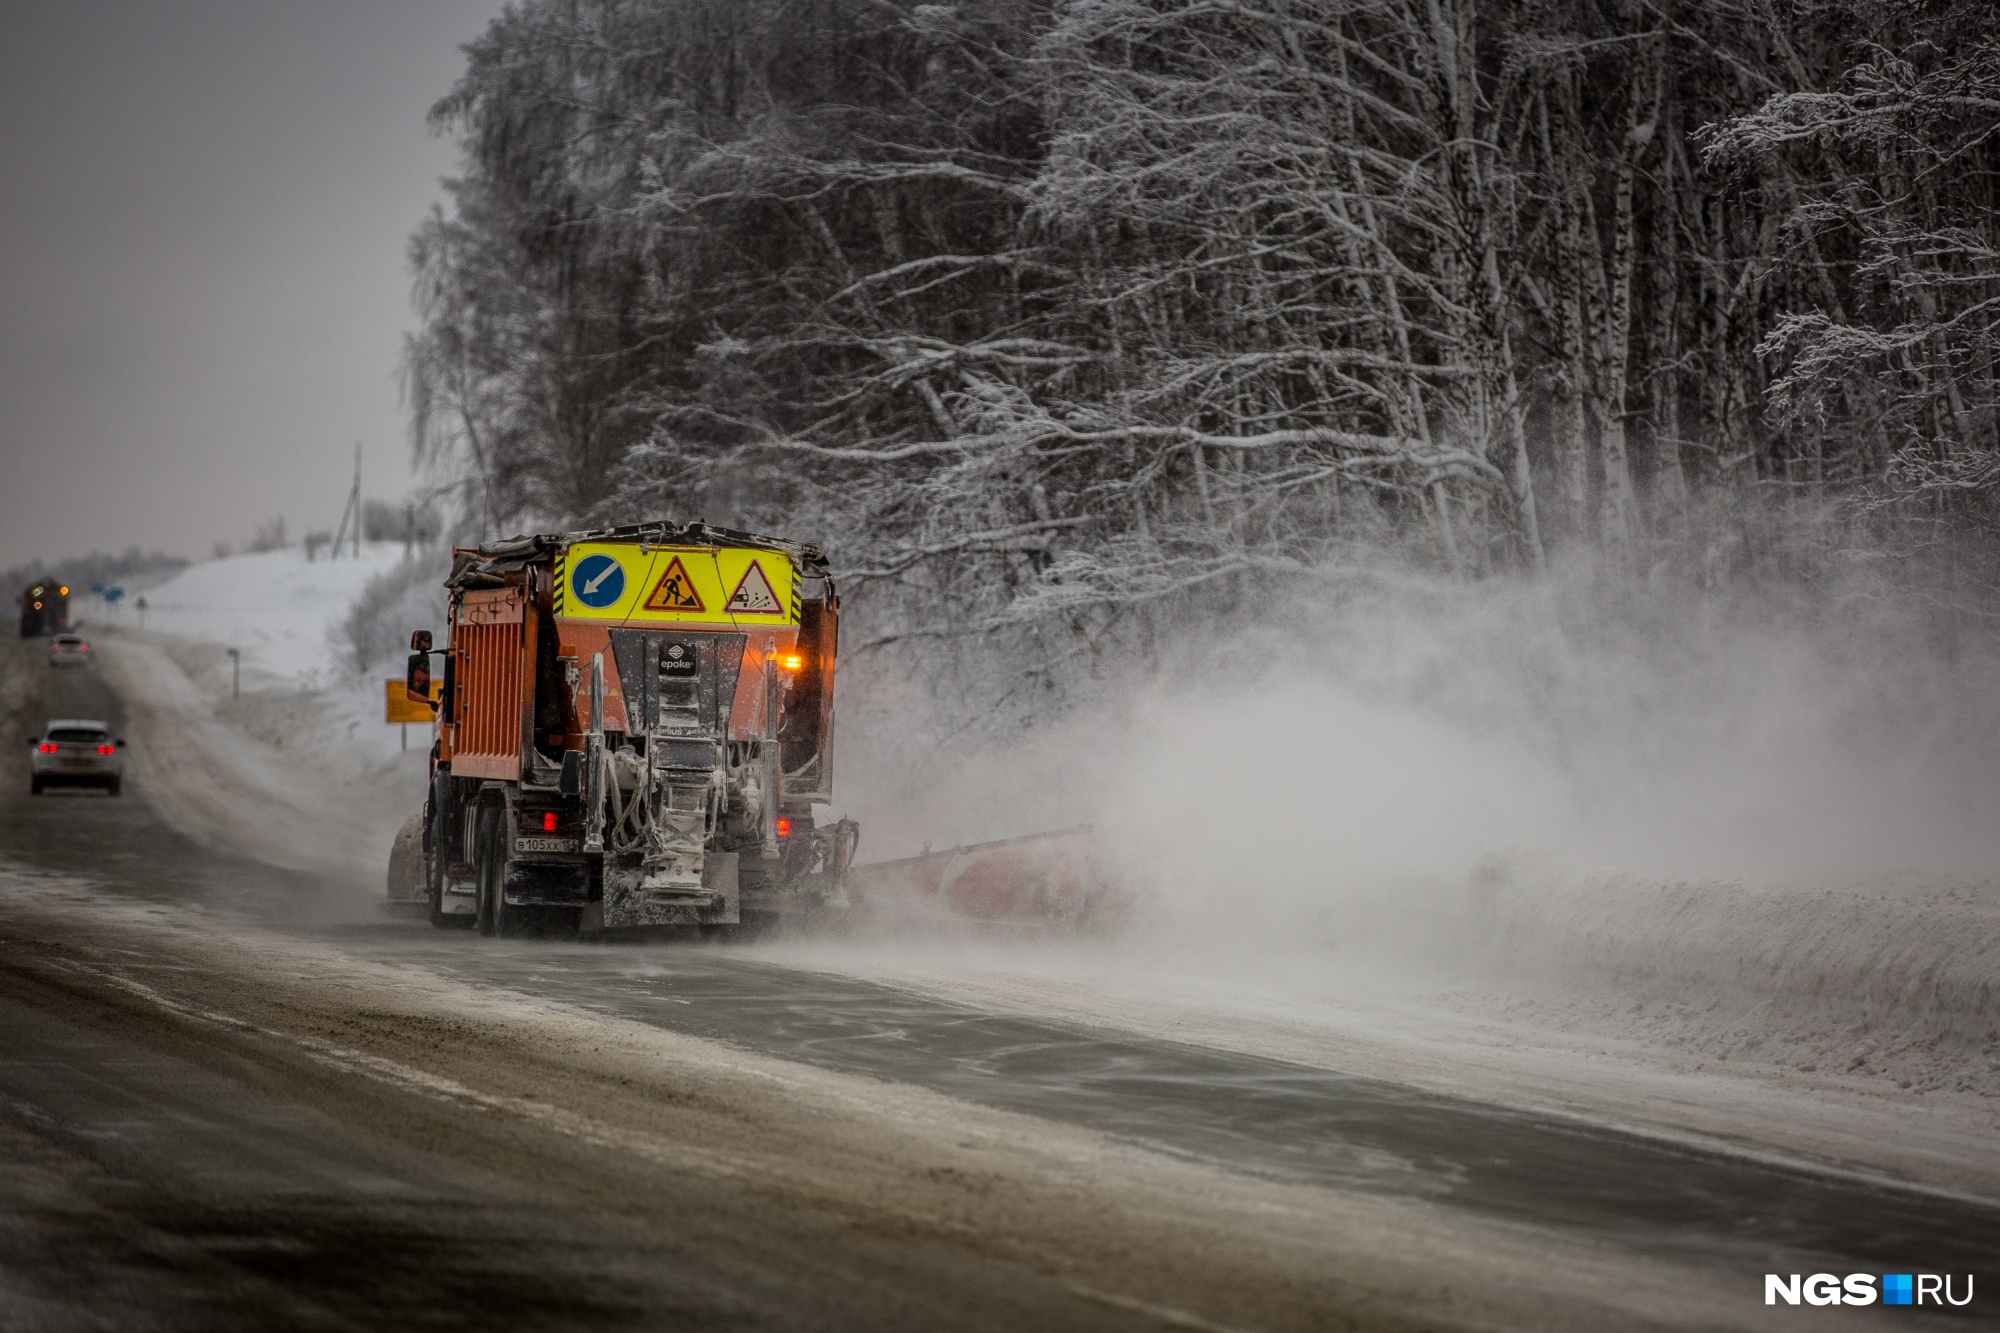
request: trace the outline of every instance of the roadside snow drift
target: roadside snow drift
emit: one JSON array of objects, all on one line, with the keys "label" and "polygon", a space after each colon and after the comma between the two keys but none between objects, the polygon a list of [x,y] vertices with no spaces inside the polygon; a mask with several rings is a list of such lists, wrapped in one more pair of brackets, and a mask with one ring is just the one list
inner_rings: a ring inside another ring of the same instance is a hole
[{"label": "roadside snow drift", "polygon": [[[143,633],[135,605],[124,606],[101,635],[103,667],[130,707],[131,773],[153,803],[180,827],[272,864],[312,873],[319,892],[330,882],[348,887],[339,902],[314,905],[346,915],[376,912],[390,843],[402,821],[421,807],[429,727],[400,728],[383,721],[383,688],[394,664],[358,676],[335,631],[375,578],[403,568],[403,547],[396,543],[369,543],[358,558],[308,560],[297,547],[195,564],[148,594]],[[230,647],[240,652],[240,693],[234,692]]]}]

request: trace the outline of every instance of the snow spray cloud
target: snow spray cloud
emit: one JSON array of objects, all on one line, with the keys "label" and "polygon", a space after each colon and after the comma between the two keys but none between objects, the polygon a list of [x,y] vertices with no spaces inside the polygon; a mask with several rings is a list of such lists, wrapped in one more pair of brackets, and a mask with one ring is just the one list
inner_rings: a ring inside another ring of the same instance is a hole
[{"label": "snow spray cloud", "polygon": [[1170,670],[1108,688],[1045,725],[975,741],[920,688],[870,689],[862,708],[844,714],[843,739],[874,735],[843,752],[843,788],[868,831],[866,860],[1086,822],[1138,902],[1140,935],[1362,949],[1398,931],[1430,931],[1476,899],[1485,870],[1526,863],[1563,877],[1602,873],[1776,881],[1852,879],[1898,871],[1982,871],[2000,854],[2000,740],[1991,656],[1937,654],[1893,612],[1833,607],[1823,593],[1645,590],[1612,604],[1587,572],[1546,582],[1449,583],[1384,573],[1278,607],[1256,621],[1180,635]]},{"label": "snow spray cloud", "polygon": [[1366,697],[1338,679],[1279,671],[1238,691],[1195,694],[1165,688],[1141,710],[1141,731],[1097,821],[1100,845],[1126,883],[1145,886],[1141,924],[1213,942],[1237,936],[1261,949],[1275,938],[1311,947],[1336,947],[1360,933],[1378,939],[1399,903],[1431,904],[1466,884],[1468,870],[1501,848],[1562,839],[1565,797],[1557,775],[1533,755],[1461,729],[1405,703]]},{"label": "snow spray cloud", "polygon": [[1654,593],[1614,615],[1587,615],[1594,593],[1577,584],[1386,585],[1327,609],[1299,605],[1248,632],[1206,669],[1162,680],[1149,695],[1118,776],[1105,783],[1099,825],[1117,863],[1159,906],[1163,920],[1322,942],[1352,929],[1391,930],[1412,913],[1456,910],[1487,865],[1530,857],[1566,872],[1782,879],[1867,876],[1896,871],[1983,871],[2000,851],[2000,753],[1991,658],[1945,660],[1892,618],[1786,617],[1762,599]]}]

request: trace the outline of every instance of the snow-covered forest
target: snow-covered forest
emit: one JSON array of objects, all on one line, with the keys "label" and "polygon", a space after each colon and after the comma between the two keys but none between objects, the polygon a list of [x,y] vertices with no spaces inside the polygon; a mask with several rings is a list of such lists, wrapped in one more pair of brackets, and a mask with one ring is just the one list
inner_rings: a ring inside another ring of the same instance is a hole
[{"label": "snow-covered forest", "polygon": [[1232,602],[1243,579],[1293,581],[1372,561],[1470,582],[1583,563],[1614,586],[1713,586],[1767,570],[1917,591],[1953,637],[1990,623],[2000,430],[2000,44],[1989,5],[1965,0],[997,0],[955,6],[886,0],[522,0],[471,46],[465,76],[433,113],[466,152],[451,211],[427,220],[412,243],[422,324],[405,360],[419,454],[452,481],[477,531],[646,516],[695,517],[826,542],[875,639],[1036,642],[1046,663],[1155,652],[1159,627]]}]

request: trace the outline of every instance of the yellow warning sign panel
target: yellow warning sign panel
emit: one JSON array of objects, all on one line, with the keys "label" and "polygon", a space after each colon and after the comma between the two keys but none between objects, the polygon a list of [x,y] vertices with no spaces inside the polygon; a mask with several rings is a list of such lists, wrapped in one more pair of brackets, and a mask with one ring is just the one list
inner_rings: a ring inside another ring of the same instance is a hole
[{"label": "yellow warning sign panel", "polygon": [[557,560],[554,596],[554,613],[563,618],[619,623],[699,623],[733,626],[792,626],[799,622],[798,593],[791,560],[783,551],[763,549],[667,547],[650,549],[637,544],[588,542],[571,545]]},{"label": "yellow warning sign panel", "polygon": [[[385,681],[385,722],[390,724],[429,723],[434,720],[434,710],[430,704],[412,700],[408,697],[406,678],[398,677]],[[430,698],[434,703],[441,695],[442,679],[433,678],[430,684]]]}]

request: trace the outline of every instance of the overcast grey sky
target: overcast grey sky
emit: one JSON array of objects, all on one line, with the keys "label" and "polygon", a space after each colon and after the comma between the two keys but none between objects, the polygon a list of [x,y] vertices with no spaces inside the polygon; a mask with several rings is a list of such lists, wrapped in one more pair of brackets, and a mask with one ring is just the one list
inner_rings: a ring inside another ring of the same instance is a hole
[{"label": "overcast grey sky", "polygon": [[459,48],[501,10],[500,0],[0,0],[0,550],[0,566],[137,544],[195,556],[281,512],[294,533],[337,522],[357,440],[365,442],[364,492],[398,498],[413,486],[395,372],[402,334],[410,327],[405,241],[455,165],[454,149],[427,131],[424,115],[460,70]]}]

